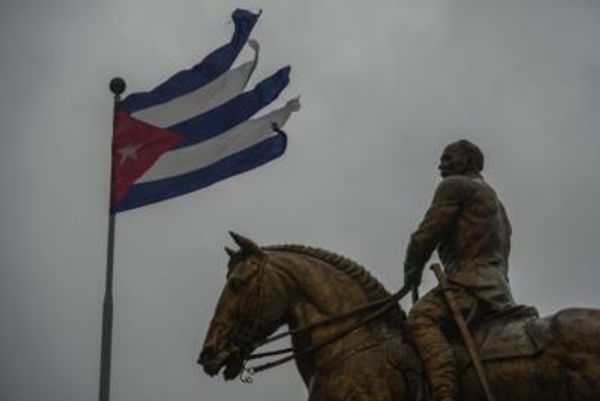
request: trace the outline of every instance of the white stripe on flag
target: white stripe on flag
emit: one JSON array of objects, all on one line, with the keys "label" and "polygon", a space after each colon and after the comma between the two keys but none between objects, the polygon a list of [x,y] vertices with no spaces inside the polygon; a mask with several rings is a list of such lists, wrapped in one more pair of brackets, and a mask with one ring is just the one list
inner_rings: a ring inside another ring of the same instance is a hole
[{"label": "white stripe on flag", "polygon": [[260,142],[273,135],[271,124],[276,123],[280,128],[286,123],[291,113],[298,110],[300,106],[299,99],[292,99],[283,107],[256,119],[249,120],[220,135],[194,145],[169,151],[162,155],[150,169],[136,181],[136,184],[158,180],[174,176],[185,174],[210,165],[224,158],[239,152]]},{"label": "white stripe on flag", "polygon": [[258,60],[259,48],[258,43],[254,41],[248,41],[249,45],[255,50],[254,60],[247,62],[232,70],[228,71],[209,83],[185,95],[173,99],[167,102],[135,112],[132,116],[149,124],[162,128],[169,127],[210,110],[228,101],[242,93],[256,66]]}]

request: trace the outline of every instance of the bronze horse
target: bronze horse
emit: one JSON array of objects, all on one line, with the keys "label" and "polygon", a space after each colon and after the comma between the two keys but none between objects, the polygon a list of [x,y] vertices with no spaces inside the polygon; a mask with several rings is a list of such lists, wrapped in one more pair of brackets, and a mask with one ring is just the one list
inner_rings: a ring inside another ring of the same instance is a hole
[{"label": "bronze horse", "polygon": [[[331,316],[335,316],[390,295],[379,282],[358,264],[344,257],[319,249],[296,245],[260,247],[250,240],[232,233],[240,251],[227,250],[230,256],[226,285],[221,295],[199,359],[206,373],[212,376],[224,369],[224,378],[230,380],[242,374],[245,363],[254,349],[282,325],[288,325],[291,330],[306,327]],[[324,344],[310,352],[296,356],[295,362],[309,393],[309,401],[355,400],[360,401],[408,401],[425,399],[426,392],[419,359],[404,325],[405,314],[397,304],[376,318],[355,328],[366,315],[360,314],[292,334],[292,346],[295,351],[308,349],[315,344]],[[542,351],[534,355],[485,361],[486,372],[497,401],[600,401],[600,309],[569,309],[543,319],[553,336]],[[461,400],[472,401],[484,399],[472,367],[466,367],[461,375]]]}]

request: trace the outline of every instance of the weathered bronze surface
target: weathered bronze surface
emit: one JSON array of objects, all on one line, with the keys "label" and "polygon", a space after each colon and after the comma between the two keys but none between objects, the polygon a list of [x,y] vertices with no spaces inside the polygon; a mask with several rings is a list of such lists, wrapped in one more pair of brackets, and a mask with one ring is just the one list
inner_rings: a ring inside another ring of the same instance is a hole
[{"label": "weathered bronze surface", "polygon": [[[227,283],[222,292],[198,361],[208,375],[217,375],[224,367],[224,378],[233,379],[242,373],[245,361],[260,342],[282,325],[299,328],[389,295],[382,285],[361,266],[341,256],[322,250],[296,245],[261,247],[242,237],[235,235],[240,251],[227,250],[230,255]],[[477,342],[485,349],[481,353],[492,390],[498,401],[571,401],[596,401],[600,399],[600,310],[586,309],[567,309],[544,319],[506,315],[495,323],[481,322],[474,334]],[[427,393],[421,362],[413,345],[403,312],[397,307],[373,321],[295,361],[301,376],[307,387],[310,401],[358,400],[393,401],[418,400]],[[362,314],[292,336],[294,350],[301,350],[338,334],[362,319]],[[460,364],[461,401],[477,401],[483,399],[480,385],[468,361]],[[459,344],[453,349],[463,362],[464,349]],[[504,341],[500,343],[487,340],[487,333]]]}]

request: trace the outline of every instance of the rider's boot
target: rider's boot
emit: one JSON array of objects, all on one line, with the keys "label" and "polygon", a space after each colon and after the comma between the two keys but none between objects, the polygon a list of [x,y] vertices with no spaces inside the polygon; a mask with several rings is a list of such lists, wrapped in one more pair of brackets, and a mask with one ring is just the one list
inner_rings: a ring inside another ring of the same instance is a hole
[{"label": "rider's boot", "polygon": [[434,401],[458,401],[458,385],[457,370],[452,349],[441,334],[441,338],[433,334],[431,328],[424,331],[417,329],[416,332],[413,330],[414,339],[424,364],[425,369],[430,385]]},{"label": "rider's boot", "polygon": [[419,300],[410,312],[408,320],[412,341],[420,354],[431,389],[434,401],[458,401],[459,390],[457,369],[453,351],[440,327],[448,322],[451,317],[448,309],[440,292],[432,291]]}]

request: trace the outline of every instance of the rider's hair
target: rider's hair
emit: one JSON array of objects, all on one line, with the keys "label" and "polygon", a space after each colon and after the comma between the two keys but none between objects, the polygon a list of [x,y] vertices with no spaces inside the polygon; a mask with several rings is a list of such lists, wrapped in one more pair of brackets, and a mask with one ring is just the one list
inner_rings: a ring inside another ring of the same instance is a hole
[{"label": "rider's hair", "polygon": [[463,139],[453,143],[460,147],[465,153],[469,159],[469,163],[471,167],[476,173],[480,173],[484,167],[484,158],[483,154],[479,148],[474,144],[467,140]]}]

